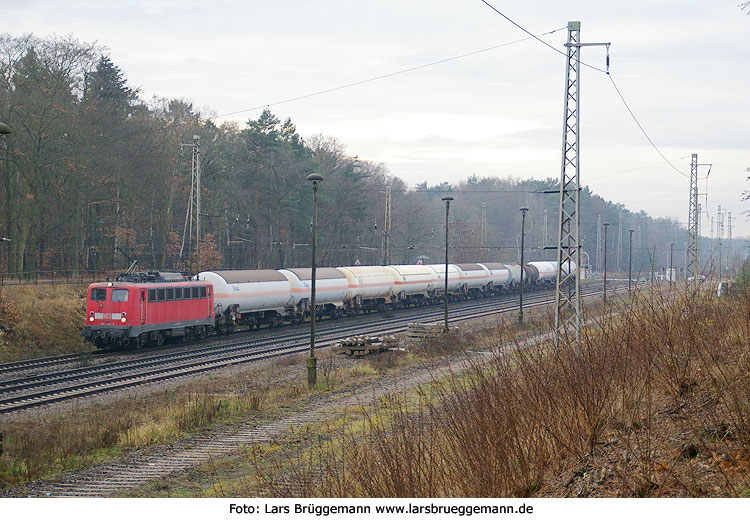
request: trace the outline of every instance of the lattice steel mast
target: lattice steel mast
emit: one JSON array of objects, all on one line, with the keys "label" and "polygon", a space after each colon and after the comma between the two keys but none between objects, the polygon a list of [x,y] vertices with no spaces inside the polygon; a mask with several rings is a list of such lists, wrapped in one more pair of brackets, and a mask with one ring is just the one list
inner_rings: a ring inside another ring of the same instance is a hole
[{"label": "lattice steel mast", "polygon": [[686,278],[692,277],[692,282],[695,289],[698,288],[699,265],[698,244],[698,200],[697,171],[698,169],[697,154],[692,154],[691,165],[690,188],[690,196],[688,222],[688,234],[686,264]]},{"label": "lattice steel mast", "polygon": [[[188,268],[192,270],[193,250],[195,248],[195,269],[200,269],[201,217],[201,179],[200,156],[200,135],[193,135],[193,144],[181,144],[192,147],[191,178],[191,188],[186,215],[185,224],[178,262],[182,264],[184,250],[187,242]],[[195,227],[195,243],[193,248],[193,227]]]},{"label": "lattice steel mast", "polygon": [[575,338],[576,342],[580,339],[581,317],[580,275],[580,257],[581,249],[579,208],[580,198],[580,172],[579,143],[580,121],[579,117],[580,95],[580,54],[582,46],[610,45],[606,43],[580,43],[580,21],[570,21],[568,25],[567,59],[566,70],[561,172],[557,255],[558,271],[556,286],[556,324],[555,343],[558,344],[561,335],[568,340]]}]

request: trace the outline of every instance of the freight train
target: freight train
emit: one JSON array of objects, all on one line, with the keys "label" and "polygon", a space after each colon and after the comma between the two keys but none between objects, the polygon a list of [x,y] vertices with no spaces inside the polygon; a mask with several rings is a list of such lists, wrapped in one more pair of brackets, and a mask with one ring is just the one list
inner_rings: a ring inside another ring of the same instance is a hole
[{"label": "freight train", "polygon": [[[158,272],[129,272],[115,280],[90,284],[88,291],[85,326],[82,332],[83,338],[99,347],[139,348],[145,345],[160,345],[167,340],[179,341],[203,338],[210,333],[226,334],[241,326],[249,328],[276,327],[284,323],[298,324],[309,318],[312,272],[308,267],[275,270],[229,270],[203,271],[187,281],[180,273]],[[372,266],[316,267],[316,318],[337,318],[376,311],[384,312],[396,309],[440,303],[447,296],[453,300],[474,299],[515,290],[523,282],[530,287],[554,284],[557,273],[557,262],[536,261],[523,266],[498,263],[476,263],[448,264],[448,289],[445,293],[446,264]]]}]

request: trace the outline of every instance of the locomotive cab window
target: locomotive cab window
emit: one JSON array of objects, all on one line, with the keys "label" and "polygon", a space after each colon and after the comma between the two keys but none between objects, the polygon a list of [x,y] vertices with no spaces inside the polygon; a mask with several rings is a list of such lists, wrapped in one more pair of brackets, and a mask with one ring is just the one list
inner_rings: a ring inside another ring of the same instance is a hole
[{"label": "locomotive cab window", "polygon": [[95,288],[91,290],[91,301],[100,302],[106,301],[106,289],[101,288]]},{"label": "locomotive cab window", "polygon": [[112,302],[127,302],[129,297],[129,291],[126,289],[114,289],[112,292]]},{"label": "locomotive cab window", "polygon": [[205,286],[201,286],[200,289],[200,298],[206,298],[206,288]]},{"label": "locomotive cab window", "polygon": [[151,302],[156,302],[156,289],[149,289],[148,292],[148,301]]}]

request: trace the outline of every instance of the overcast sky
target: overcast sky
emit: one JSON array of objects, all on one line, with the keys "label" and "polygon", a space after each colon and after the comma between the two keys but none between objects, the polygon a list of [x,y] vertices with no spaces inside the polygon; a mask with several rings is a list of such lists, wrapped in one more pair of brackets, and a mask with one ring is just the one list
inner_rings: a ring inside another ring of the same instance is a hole
[{"label": "overcast sky", "polygon": [[[39,36],[71,34],[80,40],[105,45],[130,82],[145,97],[183,98],[215,115],[243,122],[257,117],[265,104],[280,118],[290,116],[302,135],[334,135],[347,145],[349,154],[388,165],[392,173],[409,183],[455,181],[469,176],[560,177],[565,57],[532,39],[408,73],[288,103],[277,102],[522,39],[528,36],[478,0],[276,0],[272,1],[110,0],[82,1],[0,0],[0,31],[16,34],[32,32]],[[689,176],[690,153],[698,153],[699,163],[713,163],[709,179],[699,181],[702,206],[715,216],[718,204],[738,217],[734,236],[750,236],[750,222],[742,212],[750,206],[740,200],[750,164],[750,18],[737,7],[739,0],[509,1],[488,0],[493,6],[534,34],[565,28],[569,20],[581,21],[581,42],[611,42],[611,74],[641,124],[667,159]],[[581,182],[605,198],[654,215],[687,219],[689,179],[672,169],[651,146],[631,118],[606,75],[584,67],[581,82]],[[585,48],[581,60],[604,69],[604,48]],[[568,36],[564,29],[543,38],[560,51]],[[708,236],[710,225],[705,215],[701,232]]]}]

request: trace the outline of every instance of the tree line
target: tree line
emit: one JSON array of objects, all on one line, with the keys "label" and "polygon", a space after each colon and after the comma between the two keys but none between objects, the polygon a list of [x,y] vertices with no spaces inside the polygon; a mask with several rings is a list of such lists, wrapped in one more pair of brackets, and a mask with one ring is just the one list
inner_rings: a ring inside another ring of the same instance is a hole
[{"label": "tree line", "polygon": [[[518,262],[521,223],[520,206],[530,207],[526,220],[526,259],[553,259],[557,235],[558,195],[547,192],[559,186],[554,178],[543,180],[470,176],[458,183],[426,184],[437,176],[425,174],[425,182],[412,188],[380,164],[350,156],[340,139],[319,135],[301,139],[291,118],[281,119],[267,109],[243,124],[218,121],[202,114],[188,100],[156,98],[145,102],[101,46],[81,42],[69,36],[46,38],[1,34],[0,39],[0,118],[13,132],[0,138],[0,236],[10,240],[0,243],[0,273],[23,274],[35,271],[119,271],[136,255],[142,268],[190,270],[213,268],[271,268],[310,266],[312,188],[305,176],[314,171],[324,176],[319,195],[319,254],[322,265],[379,264],[389,259],[383,249],[388,238],[393,263],[443,262],[445,210],[441,199],[447,192],[454,196],[449,227],[452,261]],[[675,242],[675,263],[681,263],[686,231],[674,219],[656,219],[600,198],[584,188],[582,195],[584,249],[596,267],[597,219],[610,223],[608,247],[610,269],[614,271],[621,214],[625,241],[619,239],[621,268],[627,264],[628,228],[637,229],[634,270],[663,269],[668,263],[668,242]],[[200,136],[202,219],[200,264],[194,254],[182,252],[191,182],[190,146],[194,135]],[[386,235],[385,202],[390,189],[392,230]]]}]

